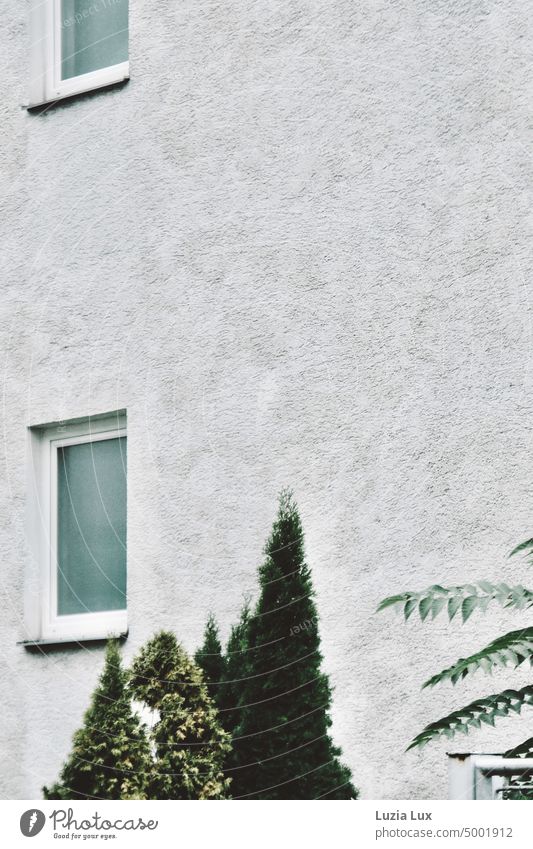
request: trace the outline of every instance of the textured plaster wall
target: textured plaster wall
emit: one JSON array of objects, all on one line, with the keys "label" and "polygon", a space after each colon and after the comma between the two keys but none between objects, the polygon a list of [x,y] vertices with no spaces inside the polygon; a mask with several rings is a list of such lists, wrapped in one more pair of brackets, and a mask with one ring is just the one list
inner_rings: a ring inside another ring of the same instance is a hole
[{"label": "textured plaster wall", "polygon": [[[26,91],[26,8],[1,0],[3,85],[0,98],[2,241],[1,339],[3,382],[0,508],[1,609],[0,694],[1,793],[7,797],[31,797],[56,776],[101,667],[102,649],[79,648],[34,655],[21,648],[24,574],[28,558],[24,521],[27,425],[127,407],[129,432],[129,637],[124,649],[128,659],[156,627],[174,628],[189,649],[197,647],[208,610],[215,612],[226,635],[246,592],[255,592],[256,570],[281,486],[291,484],[300,503],[319,606],[326,667],[334,685],[334,732],[365,798],[446,798],[446,746],[437,744],[418,754],[403,754],[409,739],[422,725],[471,697],[528,681],[527,671],[473,679],[469,687],[420,693],[419,685],[430,673],[529,618],[497,612],[452,630],[441,620],[421,627],[373,612],[380,598],[392,592],[479,577],[530,581],[530,568],[503,559],[511,546],[531,534],[531,153],[527,131],[531,121],[531,17],[526,3],[480,0],[344,0],[313,2],[234,0],[130,1],[130,83],[31,114],[20,108]],[[454,749],[493,751],[532,734],[527,716],[450,745]]]}]

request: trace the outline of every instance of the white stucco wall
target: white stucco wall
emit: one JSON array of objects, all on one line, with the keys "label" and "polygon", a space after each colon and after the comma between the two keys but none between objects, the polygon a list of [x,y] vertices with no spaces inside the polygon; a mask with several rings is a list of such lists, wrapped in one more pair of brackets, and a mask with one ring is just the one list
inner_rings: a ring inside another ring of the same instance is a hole
[{"label": "white stucco wall", "polygon": [[[480,577],[533,582],[530,567],[504,561],[508,549],[531,533],[531,154],[527,132],[531,111],[531,20],[526,3],[480,0],[277,1],[130,2],[130,81],[125,87],[76,99],[39,114],[22,110],[26,77],[26,8],[1,0],[4,84],[0,98],[2,241],[2,485],[0,489],[1,639],[0,793],[6,797],[31,797],[56,777],[102,664],[102,649],[78,648],[33,655],[20,647],[25,566],[26,426],[126,407],[129,414],[129,635],[124,651],[128,659],[155,628],[172,627],[191,651],[198,645],[208,610],[215,612],[226,636],[246,592],[251,592],[280,487],[290,484],[300,504],[319,605],[325,662],[334,686],[334,732],[365,798],[442,798],[447,795],[445,744],[404,755],[410,736],[446,710],[504,685],[527,683],[527,671],[474,678],[468,687],[420,693],[419,685],[428,675],[500,633],[528,622],[528,614],[474,616],[466,626],[449,628],[444,621],[419,627],[373,611],[384,594]],[[449,746],[491,752],[531,735],[533,714]]]}]

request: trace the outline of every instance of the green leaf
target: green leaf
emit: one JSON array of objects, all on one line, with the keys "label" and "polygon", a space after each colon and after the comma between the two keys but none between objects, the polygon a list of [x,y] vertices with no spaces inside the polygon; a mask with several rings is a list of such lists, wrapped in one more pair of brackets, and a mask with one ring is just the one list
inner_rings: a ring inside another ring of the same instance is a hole
[{"label": "green leaf", "polygon": [[388,597],[382,600],[379,604],[376,612],[380,612],[392,606],[405,602],[408,597],[409,599],[409,593],[403,593],[401,594]]},{"label": "green leaf", "polygon": [[533,549],[533,538],[522,543],[517,546],[510,552],[509,557],[511,557],[521,552],[529,549]]},{"label": "green leaf", "polygon": [[420,616],[423,622],[426,618],[431,609],[433,600],[431,596],[427,597],[421,599],[419,606],[419,610]]},{"label": "green leaf", "polygon": [[472,613],[475,609],[478,601],[477,596],[472,595],[465,598],[462,603],[461,608],[462,617],[463,623],[466,623]]},{"label": "green leaf", "polygon": [[484,613],[487,611],[491,598],[488,596],[477,596],[477,606],[480,611]]},{"label": "green leaf", "polygon": [[448,616],[450,621],[452,621],[461,606],[462,602],[462,596],[456,596],[450,598],[448,602]]},{"label": "green leaf", "polygon": [[[518,653],[510,648],[506,648],[500,655],[511,663],[513,667],[517,667],[524,661],[525,657],[522,655],[516,654]],[[523,648],[519,643],[517,648]]]},{"label": "green leaf", "polygon": [[405,604],[404,611],[405,620],[408,620],[411,615],[413,611],[417,606],[417,598],[409,598]]},{"label": "green leaf", "polygon": [[446,603],[446,597],[442,596],[433,598],[431,605],[431,611],[432,619],[435,619],[437,615],[441,612]]}]

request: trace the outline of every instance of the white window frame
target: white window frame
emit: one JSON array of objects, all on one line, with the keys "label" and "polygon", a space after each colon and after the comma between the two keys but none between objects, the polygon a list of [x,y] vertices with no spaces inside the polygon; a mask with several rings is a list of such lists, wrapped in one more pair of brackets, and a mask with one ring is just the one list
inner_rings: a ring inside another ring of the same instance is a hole
[{"label": "white window frame", "polygon": [[118,64],[84,74],[65,80],[61,80],[61,0],[30,0],[30,81],[27,107],[30,108],[124,81],[129,78],[129,60]]},{"label": "white window frame", "polygon": [[81,421],[62,422],[30,429],[33,460],[34,496],[30,510],[39,510],[39,534],[35,533],[35,520],[33,524],[33,541],[40,567],[40,604],[27,623],[28,642],[71,642],[123,636],[128,632],[127,609],[60,615],[57,611],[58,566],[57,559],[58,508],[58,449],[64,446],[80,444],[127,436],[125,415],[113,414]]}]

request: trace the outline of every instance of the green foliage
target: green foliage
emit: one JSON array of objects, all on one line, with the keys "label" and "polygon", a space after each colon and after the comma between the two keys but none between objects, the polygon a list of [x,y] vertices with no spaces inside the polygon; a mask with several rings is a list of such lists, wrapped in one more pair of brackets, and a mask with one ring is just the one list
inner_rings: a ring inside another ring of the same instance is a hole
[{"label": "green foliage", "polygon": [[[123,670],[116,642],[108,643],[105,667],[80,730],[74,736],[73,752],[62,769],[59,781],[50,788],[43,788],[45,798],[160,799],[229,799],[230,783],[233,797],[271,799],[357,799],[349,769],[340,762],[340,751],[333,743],[329,734],[331,693],[327,677],[322,671],[317,615],[310,572],[305,560],[302,529],[297,509],[289,492],[281,493],[278,514],[265,550],[265,559],[259,571],[261,593],[253,614],[246,603],[238,623],[233,627],[223,656],[215,618],[209,616],[202,646],[192,662],[171,632],[159,632],[140,650],[129,673]],[[149,733],[132,708],[133,697],[152,712],[154,722]]]},{"label": "green foliage", "polygon": [[[485,613],[493,600],[505,608],[527,609],[533,606],[533,591],[520,585],[511,586],[506,583],[493,584],[485,580],[479,582],[449,587],[436,584],[421,592],[407,592],[386,598],[378,605],[378,612],[391,608],[401,608],[407,621],[416,610],[422,622],[430,616],[433,620],[442,611],[446,611],[450,622],[460,611],[463,623],[477,610]],[[520,713],[524,705],[533,706],[533,685],[519,690],[508,690],[477,700],[429,725],[413,739],[408,749],[422,746],[437,738],[444,737],[451,738],[460,733],[467,734],[471,728],[479,728],[484,724],[494,726],[497,718]],[[458,661],[426,681],[422,687],[432,687],[448,680],[454,684],[480,669],[490,674],[495,667],[516,667],[525,662],[533,663],[533,627],[511,632],[494,640],[480,651]],[[529,756],[533,753],[533,737],[506,753],[507,758]],[[515,547],[510,556],[527,552],[533,564],[533,538]]]},{"label": "green foliage", "polygon": [[504,758],[528,758],[533,757],[533,738],[530,738],[525,741],[509,750],[504,753]]},{"label": "green foliage", "polygon": [[494,727],[496,718],[508,716],[512,713],[520,714],[523,705],[533,706],[533,686],[529,686],[520,690],[508,690],[475,701],[463,708],[453,712],[440,720],[427,726],[411,743],[408,748],[409,749],[424,745],[435,738],[443,736],[451,739],[458,733],[467,734],[471,728],[479,728],[484,724]]},{"label": "green foliage", "polygon": [[112,641],[107,645],[104,669],[85,716],[82,727],[74,734],[72,752],[62,769],[59,780],[51,788],[43,787],[45,799],[74,799],[78,798],[121,799],[146,799],[152,766],[149,746],[144,726],[132,710],[129,694],[126,687],[127,675],[122,667],[120,653],[116,642]]},{"label": "green foliage", "polygon": [[209,693],[214,702],[218,703],[218,694],[220,687],[220,683],[224,676],[225,670],[225,666],[224,659],[222,655],[222,646],[220,641],[218,627],[214,617],[211,613],[208,618],[204,633],[204,642],[202,646],[195,654],[195,662],[203,672],[203,677],[209,688]]},{"label": "green foliage", "polygon": [[408,592],[386,598],[378,605],[378,612],[390,607],[402,607],[406,621],[417,610],[423,622],[430,614],[433,620],[442,610],[446,610],[450,622],[460,610],[463,622],[466,622],[475,610],[486,611],[491,601],[496,601],[504,607],[528,608],[533,605],[533,592],[521,586],[511,587],[505,583],[495,584],[485,581],[480,581],[475,584],[469,584],[445,588],[439,585],[434,585],[422,592]]},{"label": "green foliage", "polygon": [[[226,694],[239,695],[239,722],[233,733],[234,749],[228,773],[233,777],[232,792],[234,798],[275,799],[356,798],[357,792],[352,784],[349,770],[339,761],[340,751],[333,743],[329,734],[331,692],[327,678],[321,670],[320,640],[310,571],[305,561],[302,527],[296,506],[290,493],[283,492],[280,498],[278,514],[265,550],[265,559],[259,571],[261,593],[253,614],[245,613],[237,630],[233,632],[227,657],[231,676]],[[236,721],[237,713],[232,713],[232,722]]]},{"label": "green foliage", "polygon": [[149,788],[150,799],[223,799],[229,796],[229,781],[224,776],[222,767],[230,746],[229,736],[220,726],[216,709],[208,694],[201,670],[186,654],[172,633],[160,632],[144,646],[134,661],[132,668],[131,687],[136,697],[158,715],[152,731],[152,740],[155,746],[155,768]]},{"label": "green foliage", "polygon": [[479,669],[489,673],[497,666],[504,667],[508,666],[517,667],[527,659],[531,662],[533,650],[533,628],[528,628],[510,633],[495,640],[482,650],[464,659],[460,659],[452,666],[435,675],[423,684],[423,688],[435,686],[445,680],[450,680],[453,684]]},{"label": "green foliage", "polygon": [[248,631],[250,619],[250,607],[247,601],[243,607],[238,623],[232,627],[226,648],[224,660],[224,670],[220,688],[217,692],[217,703],[220,713],[220,720],[224,728],[233,735],[241,719],[240,699],[244,684],[248,676]]},{"label": "green foliage", "polygon": [[[130,676],[123,670],[117,645],[113,642],[108,643],[104,670],[85,717],[83,726],[74,736],[73,751],[62,770],[59,781],[50,788],[42,788],[46,799],[98,798],[107,799],[222,799],[228,797],[229,780],[223,776],[222,766],[230,748],[229,737],[222,728],[198,666],[190,660],[172,634],[161,632],[146,644],[135,659]],[[152,711],[156,719],[150,735],[132,709],[131,694]]]},{"label": "green foliage", "polygon": [[509,557],[516,555],[517,553],[521,553],[528,552],[529,557],[533,559],[533,539],[529,539],[522,543],[517,546],[510,552]]}]

